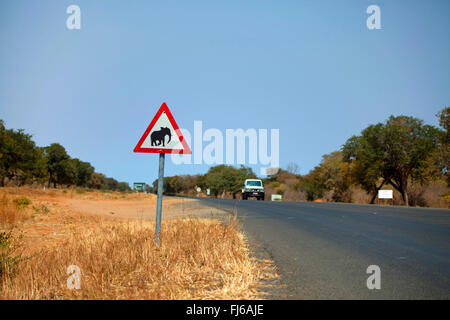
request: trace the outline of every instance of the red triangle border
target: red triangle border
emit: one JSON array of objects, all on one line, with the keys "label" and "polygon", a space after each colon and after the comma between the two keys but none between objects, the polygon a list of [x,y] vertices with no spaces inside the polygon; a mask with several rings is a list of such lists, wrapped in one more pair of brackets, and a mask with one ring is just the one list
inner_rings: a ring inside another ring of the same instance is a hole
[{"label": "red triangle border", "polygon": [[[189,147],[180,131],[178,126],[174,119],[174,118],[165,102],[163,102],[161,106],[151,122],[144,133],[139,141],[133,151],[137,153],[156,153],[179,154],[192,154],[191,150]],[[165,112],[182,145],[183,145],[183,149],[173,149],[151,148],[143,148],[142,145],[145,140],[153,128],[159,118],[163,112]]]}]

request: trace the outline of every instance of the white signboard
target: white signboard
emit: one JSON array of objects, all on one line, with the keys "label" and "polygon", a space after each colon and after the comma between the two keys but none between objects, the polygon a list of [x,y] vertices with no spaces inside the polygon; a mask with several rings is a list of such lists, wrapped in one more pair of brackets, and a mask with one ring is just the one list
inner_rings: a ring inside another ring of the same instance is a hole
[{"label": "white signboard", "polygon": [[271,197],[271,201],[282,201],[282,195],[274,194],[272,194]]},{"label": "white signboard", "polygon": [[393,190],[379,190],[378,193],[378,198],[381,199],[392,199],[393,197]]}]

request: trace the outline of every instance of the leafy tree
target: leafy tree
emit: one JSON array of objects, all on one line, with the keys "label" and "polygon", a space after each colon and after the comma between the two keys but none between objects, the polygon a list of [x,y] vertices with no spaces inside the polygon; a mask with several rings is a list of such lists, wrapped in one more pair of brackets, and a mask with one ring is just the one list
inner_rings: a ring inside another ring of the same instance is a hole
[{"label": "leafy tree", "polygon": [[354,182],[358,184],[367,192],[372,195],[371,203],[373,204],[379,191],[387,181],[387,177],[383,177],[383,170],[384,162],[383,158],[384,150],[384,145],[380,141],[383,130],[383,124],[379,124],[370,126],[363,131],[361,136],[354,136],[347,140],[342,149],[343,151],[344,158],[349,164],[349,169]]},{"label": "leafy tree", "polygon": [[128,183],[126,182],[119,182],[118,185],[118,191],[122,192],[126,192],[131,191],[131,189]]},{"label": "leafy tree", "polygon": [[220,165],[212,167],[211,167],[207,173],[206,172],[205,177],[203,181],[203,186],[200,186],[205,189],[208,188],[211,190],[211,194],[216,197],[221,193],[226,191],[227,187],[227,181],[225,181],[224,177],[224,173],[226,169],[227,165]]},{"label": "leafy tree", "polygon": [[438,143],[438,147],[436,153],[433,158],[435,160],[435,164],[437,168],[437,174],[444,177],[447,181],[447,185],[450,186],[450,176],[449,172],[450,164],[450,107],[446,107],[437,114],[441,128],[444,130],[439,133]]},{"label": "leafy tree", "polygon": [[437,114],[437,115],[439,119],[440,126],[445,130],[447,140],[450,139],[450,107],[446,107]]},{"label": "leafy tree", "polygon": [[102,189],[104,184],[104,175],[100,173],[94,172],[91,176],[88,182],[88,186],[89,188],[98,189]]},{"label": "leafy tree", "polygon": [[40,183],[44,183],[48,180],[47,161],[44,150],[42,147],[37,147],[35,151],[32,170],[31,169],[31,174],[32,178],[27,179],[28,181],[33,180],[34,180]]},{"label": "leafy tree", "polygon": [[77,166],[77,162],[72,159],[68,158],[70,159],[63,160],[61,163],[61,174],[57,176],[57,183],[63,185],[71,186],[72,185],[76,185],[78,177]]},{"label": "leafy tree", "polygon": [[16,179],[21,185],[28,181],[31,182],[34,180],[34,176],[40,176],[45,175],[45,169],[41,151],[36,146],[30,135],[25,133],[22,129],[16,130],[5,128],[3,121],[0,121],[0,184],[4,186],[6,177],[10,180]]},{"label": "leafy tree", "polygon": [[182,175],[183,183],[183,193],[186,195],[194,194],[194,190],[196,189],[197,183],[200,177],[200,175]]},{"label": "leafy tree", "polygon": [[311,172],[301,178],[300,183],[300,188],[306,195],[307,201],[313,201],[317,199],[322,198],[325,190],[325,187],[321,178],[318,170],[313,169]]},{"label": "leafy tree", "polygon": [[209,187],[206,179],[207,175],[205,173],[204,175],[200,175],[196,180],[196,182],[194,188],[197,187],[199,187],[203,189],[207,189]]},{"label": "leafy tree", "polygon": [[401,194],[405,205],[408,205],[408,185],[411,180],[423,183],[429,178],[426,170],[429,165],[429,157],[435,148],[439,130],[431,125],[424,125],[423,121],[412,117],[402,116],[395,117],[391,116],[385,123],[370,126],[364,130],[361,135],[350,138],[342,148],[347,161],[354,162],[352,168],[357,181],[364,188],[373,192],[377,191],[386,183],[390,184]]},{"label": "leafy tree", "polygon": [[346,198],[346,192],[350,185],[350,181],[348,172],[349,170],[348,165],[343,160],[343,154],[339,151],[335,151],[330,154],[322,156],[324,157],[317,169],[318,171],[318,179],[325,190],[333,191],[332,199],[333,197],[333,201],[347,201],[350,199]]},{"label": "leafy tree", "polygon": [[180,193],[184,190],[186,189],[185,180],[180,176],[172,176],[174,177],[170,177],[163,182],[165,182],[164,187],[165,193],[179,194]]},{"label": "leafy tree", "polygon": [[221,193],[226,192],[230,192],[235,199],[237,193],[240,192],[245,180],[245,179],[254,178],[256,177],[251,168],[246,167],[242,166],[240,168],[236,168],[231,166],[223,165],[219,165],[217,166],[211,167],[203,179],[200,180],[201,187],[210,189],[212,194],[217,197]]},{"label": "leafy tree", "polygon": [[88,162],[84,162],[76,158],[72,160],[76,168],[76,185],[81,187],[82,186],[88,186],[91,177],[95,170],[93,166]]},{"label": "leafy tree", "polygon": [[[172,194],[178,194],[191,195],[195,193],[195,187],[198,186],[204,187],[200,184],[198,182],[201,176],[199,175],[179,175],[181,176],[164,177],[163,187],[164,193],[169,195]],[[158,179],[157,179],[152,183],[152,187],[148,186],[148,192],[152,192],[157,193]]]},{"label": "leafy tree", "polygon": [[75,179],[74,175],[76,175],[75,170],[75,165],[69,161],[70,158],[63,146],[57,143],[54,143],[49,146],[44,148],[44,153],[47,160],[47,168],[49,175],[48,185],[50,186],[53,182],[55,189],[57,184],[65,184],[71,182]]},{"label": "leafy tree", "polygon": [[148,184],[146,184],[145,187],[145,192],[148,193],[155,193],[155,192],[153,188],[153,187]]},{"label": "leafy tree", "polygon": [[105,190],[109,190],[114,191],[118,190],[119,183],[116,179],[104,176],[103,174],[102,176],[102,180],[103,184],[102,189]]},{"label": "leafy tree", "polygon": [[351,184],[351,180],[349,176],[349,170],[348,165],[344,160],[343,154],[339,151],[335,151],[322,157],[321,163],[312,170],[311,170],[309,174],[300,178],[300,182],[294,185],[294,189],[299,189],[304,192],[305,192],[307,200],[311,201],[323,197],[325,191],[332,191],[332,197],[333,201],[349,201],[346,192]]},{"label": "leafy tree", "polygon": [[31,135],[25,133],[22,129],[16,130],[10,129],[6,129],[3,120],[0,120],[0,185],[4,187],[6,178],[20,185],[37,181],[42,183],[47,182],[49,186],[68,185],[86,186],[98,189],[118,190],[130,191],[129,185],[125,182],[119,183],[116,179],[106,177],[102,174],[94,172],[94,169],[89,162],[84,162],[78,159],[72,159],[67,153],[64,147],[58,143],[54,143],[49,146],[41,148],[36,146]]}]

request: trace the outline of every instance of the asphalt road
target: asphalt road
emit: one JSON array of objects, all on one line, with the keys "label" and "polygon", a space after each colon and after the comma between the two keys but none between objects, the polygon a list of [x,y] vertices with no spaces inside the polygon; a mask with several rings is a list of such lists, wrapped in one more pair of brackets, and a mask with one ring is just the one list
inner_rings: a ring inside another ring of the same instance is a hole
[{"label": "asphalt road", "polygon": [[[450,210],[330,203],[307,203],[256,201],[240,201],[237,205],[238,216],[245,231],[252,240],[262,245],[275,262],[281,273],[281,281],[286,287],[287,296],[279,296],[283,299],[450,299]],[[368,290],[366,282],[370,275],[366,269],[371,265],[379,265],[381,276],[381,289]],[[202,203],[232,210],[235,200],[203,199]]]}]

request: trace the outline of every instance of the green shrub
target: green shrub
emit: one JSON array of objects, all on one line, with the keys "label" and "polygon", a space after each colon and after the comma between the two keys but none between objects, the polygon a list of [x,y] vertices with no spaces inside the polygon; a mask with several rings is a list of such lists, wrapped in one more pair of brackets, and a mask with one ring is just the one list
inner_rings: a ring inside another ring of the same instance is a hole
[{"label": "green shrub", "polygon": [[31,205],[31,200],[25,197],[20,197],[15,199],[14,200],[14,204],[15,202],[17,206],[24,208],[28,206],[30,203]]},{"label": "green shrub", "polygon": [[270,183],[270,187],[274,189],[279,187],[280,185],[281,184],[277,181],[274,181]]},{"label": "green shrub", "polygon": [[42,205],[38,207],[32,206],[32,208],[35,214],[47,214],[51,211],[44,205]]},{"label": "green shrub", "polygon": [[9,232],[0,232],[0,279],[6,272],[10,273],[14,273],[18,264],[25,259],[20,254],[16,254],[20,246],[19,243],[20,243],[21,235],[18,239],[14,239],[11,231]]}]

